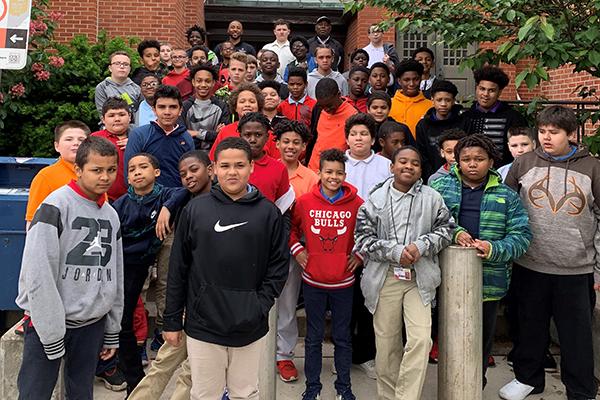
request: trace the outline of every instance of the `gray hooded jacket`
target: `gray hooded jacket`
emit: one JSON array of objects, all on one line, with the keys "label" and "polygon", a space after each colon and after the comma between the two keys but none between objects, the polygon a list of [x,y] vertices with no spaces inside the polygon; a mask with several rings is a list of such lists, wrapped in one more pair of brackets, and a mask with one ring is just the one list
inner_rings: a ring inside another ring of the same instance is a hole
[{"label": "gray hooded jacket", "polygon": [[[441,282],[441,276],[438,259],[438,253],[451,243],[454,222],[440,194],[418,181],[392,205],[391,186],[395,178],[391,177],[374,188],[371,192],[369,198],[359,209],[355,233],[355,246],[354,250],[366,255],[365,266],[361,282],[361,287],[367,308],[372,314],[376,310],[380,292],[385,280],[388,268],[399,265],[400,257],[406,245],[414,242],[422,257],[413,265],[416,275],[416,281],[423,304],[428,305],[435,299],[435,290]],[[396,231],[395,237],[390,237],[390,232]],[[393,221],[391,217],[393,211]]]}]

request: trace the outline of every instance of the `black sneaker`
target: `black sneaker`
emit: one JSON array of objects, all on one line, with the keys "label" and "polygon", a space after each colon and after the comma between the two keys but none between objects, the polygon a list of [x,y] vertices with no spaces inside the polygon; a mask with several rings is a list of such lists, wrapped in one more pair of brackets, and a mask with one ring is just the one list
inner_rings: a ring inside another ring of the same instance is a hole
[{"label": "black sneaker", "polygon": [[545,358],[544,363],[544,368],[545,372],[550,373],[554,373],[558,371],[557,363],[551,353],[548,351]]},{"label": "black sneaker", "polygon": [[121,391],[126,390],[127,384],[123,373],[117,366],[111,370],[107,371],[95,376],[97,379],[103,382],[104,386],[109,390],[117,392]]}]

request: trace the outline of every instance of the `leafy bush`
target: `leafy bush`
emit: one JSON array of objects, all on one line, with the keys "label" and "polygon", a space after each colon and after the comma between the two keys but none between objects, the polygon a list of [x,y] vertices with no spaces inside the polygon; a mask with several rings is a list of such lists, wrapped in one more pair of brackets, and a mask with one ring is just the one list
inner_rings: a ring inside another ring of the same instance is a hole
[{"label": "leafy bush", "polygon": [[115,38],[109,39],[105,32],[100,32],[96,43],[90,43],[86,36],[76,36],[69,44],[60,44],[54,40],[53,36],[61,14],[47,11],[49,0],[36,0],[33,5],[28,58],[26,67],[21,70],[4,70],[0,84],[0,154],[5,155],[47,157],[55,155],[53,147],[53,130],[59,123],[71,119],[79,119],[88,124],[93,131],[98,127],[99,117],[95,108],[94,99],[95,86],[108,75],[108,55],[117,50],[124,50],[130,53],[134,69],[139,63],[137,55],[132,48],[139,40],[135,38]]}]

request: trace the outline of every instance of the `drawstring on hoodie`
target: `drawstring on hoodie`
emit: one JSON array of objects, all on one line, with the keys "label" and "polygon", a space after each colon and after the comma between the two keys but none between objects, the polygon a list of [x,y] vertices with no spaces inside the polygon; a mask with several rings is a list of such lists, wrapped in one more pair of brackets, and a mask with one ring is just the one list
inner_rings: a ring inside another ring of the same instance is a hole
[{"label": "drawstring on hoodie", "polygon": [[[568,187],[568,175],[570,162],[572,157],[570,157],[566,160],[566,164],[564,180],[564,191],[563,196],[566,196]],[[549,155],[547,158],[548,162],[547,174],[546,185],[546,191],[549,192],[550,174],[551,169],[552,159]]]},{"label": "drawstring on hoodie", "polygon": [[[406,225],[404,236],[402,244],[406,246],[406,242],[410,217],[412,210],[413,202],[415,197],[411,195],[411,197],[408,214],[407,216]],[[397,243],[400,244],[398,240],[397,233],[394,216],[393,198],[392,197],[390,193],[390,210],[392,222],[394,230],[394,235]]]}]

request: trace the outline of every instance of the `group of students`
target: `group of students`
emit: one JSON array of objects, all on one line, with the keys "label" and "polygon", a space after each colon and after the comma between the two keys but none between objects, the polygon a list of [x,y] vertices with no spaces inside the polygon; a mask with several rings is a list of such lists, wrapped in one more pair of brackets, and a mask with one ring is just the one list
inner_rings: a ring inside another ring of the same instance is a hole
[{"label": "group of students", "polygon": [[[110,77],[96,89],[103,130],[93,133],[81,122],[69,121],[56,128],[54,141],[60,160],[41,171],[32,182],[26,218],[29,222],[16,303],[24,310],[25,348],[18,383],[21,399],[50,399],[64,357],[67,397],[92,399],[93,378],[104,361],[118,359],[119,367],[99,372],[106,381],[116,370],[123,371],[128,399],[159,399],[173,373],[181,366],[174,399],[258,398],[258,365],[271,308],[278,297],[277,368],[282,381],[291,382],[300,377],[293,361],[298,336],[296,309],[301,291],[306,312],[304,400],[318,399],[321,391],[322,347],[328,310],[331,314],[336,399],[354,400],[349,371],[354,363],[376,381],[379,399],[420,399],[428,360],[436,361],[435,297],[441,278],[438,254],[451,243],[475,248],[483,261],[483,362],[484,385],[500,302],[509,293],[514,346],[511,356],[516,378],[500,390],[501,399],[519,400],[544,390],[544,363],[549,343],[549,320],[555,320],[561,344],[561,373],[569,400],[595,398],[591,320],[597,282],[599,181],[600,165],[576,139],[577,121],[572,109],[550,106],[537,115],[537,141],[521,115],[498,99],[509,79],[499,67],[487,66],[475,72],[476,102],[466,111],[456,102],[457,86],[431,76],[432,52],[420,48],[413,59],[353,66],[343,82],[332,72],[336,54],[332,46],[317,42],[314,47],[315,70],[288,62],[286,82],[271,71],[280,67],[276,51],[264,50],[258,64],[259,83],[244,81],[249,64],[247,53],[232,53],[228,60],[229,82],[223,84],[212,60],[227,59],[228,46],[244,48],[241,41],[224,43],[210,56],[208,49],[189,70],[184,66],[203,36],[197,29],[189,29],[190,51],[172,49],[173,77],[190,74],[179,82],[159,80],[150,64],[161,55],[161,44],[144,41],[139,48],[146,70],[135,74],[145,100],[136,105],[135,94],[127,92],[130,60],[126,53],[114,52],[109,59]],[[145,376],[139,345],[145,346],[145,335],[135,336],[136,315],[145,316],[140,297],[151,266],[156,265],[157,356]],[[192,85],[188,100],[183,99],[182,81]],[[240,38],[241,30],[233,21],[230,36]],[[132,116],[145,113],[147,120],[137,119],[132,130]],[[389,86],[392,70],[396,81]]]}]

